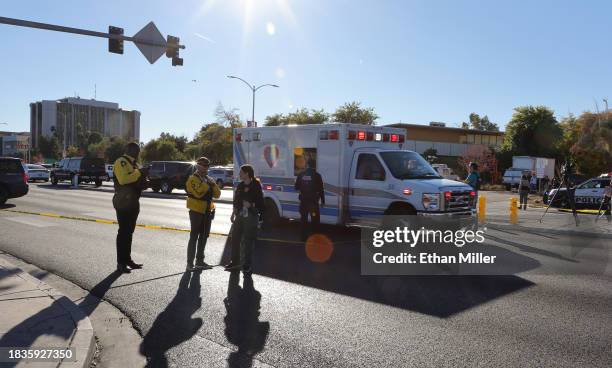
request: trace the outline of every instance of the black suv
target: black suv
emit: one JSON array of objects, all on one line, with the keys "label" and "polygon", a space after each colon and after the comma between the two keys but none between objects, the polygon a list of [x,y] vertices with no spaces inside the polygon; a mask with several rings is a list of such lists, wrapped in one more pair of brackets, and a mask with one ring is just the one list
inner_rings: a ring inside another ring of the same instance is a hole
[{"label": "black suv", "polygon": [[86,183],[95,182],[96,187],[101,186],[103,181],[107,179],[107,174],[105,168],[105,163],[103,158],[76,157],[62,159],[51,172],[50,177],[51,183],[56,186],[59,181],[72,181],[74,176],[78,174],[78,179],[79,183]]},{"label": "black suv", "polygon": [[185,189],[185,185],[188,178],[195,170],[195,165],[191,162],[169,161],[153,161],[150,166],[149,177],[151,189],[155,192],[159,192],[161,190],[163,193],[170,194],[173,189]]},{"label": "black suv", "polygon": [[28,178],[20,159],[4,157],[0,157],[0,205],[2,205],[10,198],[15,198],[23,196],[27,194],[29,189],[28,182]]}]

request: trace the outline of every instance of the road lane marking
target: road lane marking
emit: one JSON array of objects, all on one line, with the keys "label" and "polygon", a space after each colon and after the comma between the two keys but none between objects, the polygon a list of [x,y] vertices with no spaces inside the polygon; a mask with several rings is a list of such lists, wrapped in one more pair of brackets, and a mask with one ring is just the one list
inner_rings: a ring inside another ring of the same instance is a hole
[{"label": "road lane marking", "polygon": [[58,225],[51,222],[43,220],[45,219],[29,218],[22,217],[18,216],[20,217],[7,217],[4,219],[11,221],[19,223],[30,226],[41,228],[57,226]]},{"label": "road lane marking", "polygon": [[[10,209],[0,209],[3,211],[24,214],[47,217],[80,221],[99,223],[111,225],[117,225],[117,221],[112,220],[88,218],[82,217],[62,215],[50,213],[42,213],[29,211]],[[156,225],[138,224],[135,226],[138,227],[153,230],[171,231],[180,232],[190,232],[190,229],[182,229],[180,228]],[[265,238],[259,237],[255,240],[263,241],[283,243],[303,246],[306,242],[285,239]],[[210,234],[218,236],[227,237],[229,234],[211,231]],[[344,243],[350,243],[354,241],[333,241],[334,245],[338,245]],[[10,220],[15,218],[6,218]],[[52,227],[56,225],[48,225]]]}]

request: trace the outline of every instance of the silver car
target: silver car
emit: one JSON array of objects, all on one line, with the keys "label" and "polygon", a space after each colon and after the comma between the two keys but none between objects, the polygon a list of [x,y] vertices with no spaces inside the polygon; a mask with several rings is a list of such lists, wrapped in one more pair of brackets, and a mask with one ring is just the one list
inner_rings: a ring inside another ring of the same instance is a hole
[{"label": "silver car", "polygon": [[221,190],[225,185],[233,187],[233,168],[223,167],[211,167],[208,172],[208,175],[213,178]]},{"label": "silver car", "polygon": [[47,182],[49,181],[50,171],[46,168],[41,165],[35,164],[25,164],[24,167],[28,176],[28,180],[33,182],[39,180]]}]

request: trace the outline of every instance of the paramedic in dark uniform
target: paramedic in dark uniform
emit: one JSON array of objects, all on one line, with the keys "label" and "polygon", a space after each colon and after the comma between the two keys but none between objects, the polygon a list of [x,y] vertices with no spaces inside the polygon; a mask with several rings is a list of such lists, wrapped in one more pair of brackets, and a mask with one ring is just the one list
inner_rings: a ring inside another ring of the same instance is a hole
[{"label": "paramedic in dark uniform", "polygon": [[131,142],[126,147],[125,154],[116,160],[113,167],[113,180],[115,192],[113,199],[113,206],[116,211],[119,227],[116,240],[117,256],[117,271],[124,273],[130,273],[130,269],[142,269],[142,265],[132,261],[131,254],[132,236],[135,228],[139,212],[139,200],[141,193],[146,187],[148,173],[148,169],[138,168],[137,164],[140,148],[137,143]]},{"label": "paramedic in dark uniform", "polygon": [[308,160],[306,169],[296,177],[295,188],[299,193],[299,197],[300,203],[299,210],[301,218],[302,234],[302,240],[306,240],[308,236],[308,217],[310,214],[313,230],[318,227],[320,220],[319,198],[321,202],[321,205],[325,205],[324,187],[321,175],[314,169],[314,160]]}]

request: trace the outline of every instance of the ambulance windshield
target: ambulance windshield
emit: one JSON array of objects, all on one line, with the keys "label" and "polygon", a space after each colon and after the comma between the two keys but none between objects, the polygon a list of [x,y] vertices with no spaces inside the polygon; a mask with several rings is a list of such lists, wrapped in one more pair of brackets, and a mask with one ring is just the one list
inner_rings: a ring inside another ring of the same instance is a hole
[{"label": "ambulance windshield", "polygon": [[404,151],[388,151],[379,153],[394,177],[400,179],[431,179],[442,178],[431,166],[427,161],[418,154],[414,152]]}]

